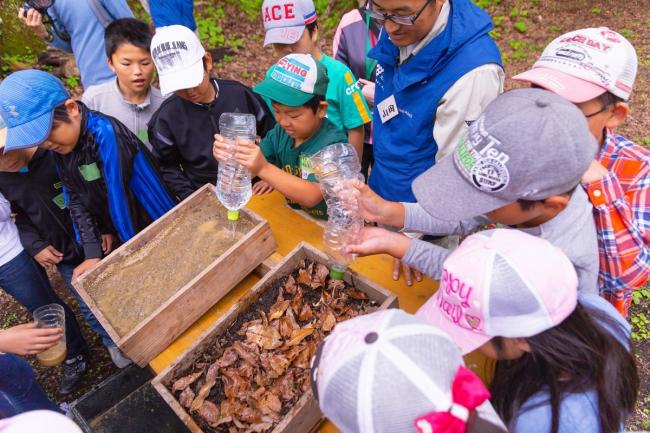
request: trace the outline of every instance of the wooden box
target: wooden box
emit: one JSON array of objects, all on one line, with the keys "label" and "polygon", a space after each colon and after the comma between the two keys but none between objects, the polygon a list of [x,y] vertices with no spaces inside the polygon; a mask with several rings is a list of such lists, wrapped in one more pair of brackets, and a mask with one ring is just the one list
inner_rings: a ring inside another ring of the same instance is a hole
[{"label": "wooden box", "polygon": [[[207,184],[100,262],[75,282],[75,287],[113,340],[137,365],[144,366],[155,357],[269,256],[273,253],[277,245],[267,221],[247,209],[241,209],[237,238],[226,237],[225,231],[226,211],[217,200],[214,186]],[[112,297],[109,303],[96,295],[99,291]],[[135,317],[126,322],[122,316],[133,310]],[[131,296],[130,302],[126,295],[120,295],[120,289]],[[221,244],[213,242],[218,234]],[[147,307],[138,310],[140,302]],[[122,311],[121,315],[109,310]],[[121,279],[126,284],[117,284]]]},{"label": "wooden box", "polygon": [[[300,262],[305,258],[317,263],[327,264],[329,260],[326,255],[307,243],[302,242],[280,262],[273,268],[237,303],[200,336],[194,344],[190,347],[152,381],[154,387],[193,433],[205,433],[192,417],[180,404],[168,388],[174,379],[194,363],[220,336],[225,335],[237,321],[240,315],[246,313],[249,307],[257,301],[267,289],[272,288],[275,281],[290,274],[299,267]],[[310,389],[301,396],[299,400],[273,429],[271,433],[307,433],[316,429],[323,419],[317,402]],[[386,289],[348,269],[344,278],[347,283],[366,293],[368,299],[379,304],[378,309],[398,308],[398,300],[395,294]]]}]

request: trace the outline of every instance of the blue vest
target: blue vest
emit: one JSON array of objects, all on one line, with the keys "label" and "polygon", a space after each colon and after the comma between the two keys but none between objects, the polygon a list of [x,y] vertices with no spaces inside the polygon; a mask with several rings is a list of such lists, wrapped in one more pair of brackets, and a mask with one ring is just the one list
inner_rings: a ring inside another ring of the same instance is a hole
[{"label": "blue vest", "polygon": [[[385,199],[392,201],[416,202],[411,187],[413,180],[434,164],[438,147],[432,133],[439,102],[444,95],[463,75],[476,68],[489,63],[501,64],[501,57],[498,48],[488,33],[493,27],[490,16],[467,0],[450,0],[451,10],[446,28],[417,54],[403,64],[399,65],[399,48],[390,41],[387,32],[383,31],[377,46],[370,51],[369,56],[378,60],[373,128],[374,162],[369,181],[370,187]],[[377,106],[392,94],[395,98],[399,114],[383,124]]]}]

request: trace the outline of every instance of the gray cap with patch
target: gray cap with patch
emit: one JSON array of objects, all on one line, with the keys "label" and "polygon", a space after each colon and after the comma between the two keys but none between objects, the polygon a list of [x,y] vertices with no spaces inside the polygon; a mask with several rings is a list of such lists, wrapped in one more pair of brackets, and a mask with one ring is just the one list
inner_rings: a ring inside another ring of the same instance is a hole
[{"label": "gray cap with patch", "polygon": [[575,105],[548,91],[539,89],[521,89],[507,92],[496,98],[462,138],[453,154],[443,159],[416,179],[411,186],[418,202],[429,214],[442,220],[453,221],[476,217],[521,199],[530,200],[541,200],[551,196],[568,192],[575,188],[597,153],[598,145],[590,131],[585,117]]}]

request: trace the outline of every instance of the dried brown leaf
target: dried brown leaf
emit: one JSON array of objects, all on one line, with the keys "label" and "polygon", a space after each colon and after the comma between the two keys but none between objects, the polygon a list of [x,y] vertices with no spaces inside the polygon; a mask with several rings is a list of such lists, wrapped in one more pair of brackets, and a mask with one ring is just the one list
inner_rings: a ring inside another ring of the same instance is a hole
[{"label": "dried brown leaf", "polygon": [[315,340],[305,344],[302,350],[294,362],[294,366],[304,369],[309,369],[311,360],[316,349],[316,344]]},{"label": "dried brown leaf", "polygon": [[367,300],[368,298],[365,292],[358,290],[354,289],[350,289],[349,292],[349,296],[355,299],[360,300]]},{"label": "dried brown leaf", "polygon": [[314,328],[308,325],[303,328],[299,329],[293,331],[289,341],[287,342],[287,346],[295,346],[301,343],[303,340],[314,332]]},{"label": "dried brown leaf", "polygon": [[279,413],[282,407],[282,404],[279,398],[274,394],[270,392],[266,392],[257,402],[258,403],[258,407],[263,414],[269,415],[273,415]]},{"label": "dried brown leaf", "polygon": [[311,282],[311,286],[315,289],[321,287],[325,287],[326,280],[329,274],[329,269],[324,265],[320,263],[316,265],[316,270],[314,274]]},{"label": "dried brown leaf", "polygon": [[329,291],[333,293],[344,288],[346,286],[345,285],[344,281],[336,279],[330,279],[327,285],[328,292]]},{"label": "dried brown leaf", "polygon": [[244,409],[244,404],[234,399],[224,399],[221,403],[221,412],[220,414],[222,418],[235,416]]},{"label": "dried brown leaf", "polygon": [[301,287],[298,287],[291,301],[291,307],[294,313],[297,314],[302,310],[303,302],[303,292]]},{"label": "dried brown leaf", "polygon": [[297,281],[299,284],[310,285],[311,281],[311,274],[305,269],[300,269],[298,273],[298,276]]},{"label": "dried brown leaf", "polygon": [[253,424],[254,423],[258,423],[262,421],[262,413],[258,410],[250,406],[247,406],[236,416],[245,422]]},{"label": "dried brown leaf", "polygon": [[332,330],[336,324],[336,318],[334,314],[331,310],[328,309],[325,315],[321,317],[322,323],[322,327],[323,331],[328,332]]},{"label": "dried brown leaf", "polygon": [[298,321],[299,319],[302,323],[303,322],[307,321],[313,318],[314,316],[313,312],[311,308],[308,304],[304,304],[298,316]]},{"label": "dried brown leaf", "polygon": [[250,388],[250,383],[242,378],[235,369],[227,369],[222,372],[221,378],[224,385],[224,394],[229,398],[241,398],[245,396]]},{"label": "dried brown leaf", "polygon": [[282,339],[278,330],[268,326],[258,325],[250,326],[246,333],[246,339],[251,342],[255,343],[263,349],[268,350],[276,349],[282,345]]},{"label": "dried brown leaf", "polygon": [[271,308],[268,316],[268,320],[271,321],[278,319],[283,316],[288,307],[290,306],[291,302],[287,300],[281,300],[283,301],[276,302]]},{"label": "dried brown leaf", "polygon": [[257,351],[256,352],[257,347],[254,343],[250,343],[252,346],[247,345],[239,341],[233,342],[233,349],[242,360],[246,363],[254,365],[258,362]]},{"label": "dried brown leaf", "polygon": [[297,285],[296,281],[292,275],[290,275],[284,285],[284,289],[288,294],[292,295],[294,294],[297,287]]},{"label": "dried brown leaf", "polygon": [[189,386],[183,390],[179,396],[179,402],[183,407],[188,408],[190,407],[195,397],[195,394]]},{"label": "dried brown leaf", "polygon": [[262,365],[271,378],[276,378],[282,375],[289,366],[291,362],[288,358],[281,353],[277,354],[268,352],[262,354],[260,358]]},{"label": "dried brown leaf", "polygon": [[279,331],[282,338],[286,339],[290,337],[294,329],[295,329],[290,318],[286,316],[279,319]]},{"label": "dried brown leaf", "polygon": [[263,422],[261,423],[251,424],[248,429],[243,432],[245,433],[262,433],[270,428],[274,425],[270,422]]},{"label": "dried brown leaf", "polygon": [[182,391],[183,390],[193,383],[202,375],[201,371],[182,377],[174,382],[172,386],[172,392]]},{"label": "dried brown leaf", "polygon": [[203,404],[205,400],[209,394],[212,388],[216,383],[215,381],[211,381],[205,383],[199,390],[197,395],[190,405],[190,412],[198,410]]},{"label": "dried brown leaf", "polygon": [[205,401],[198,410],[198,415],[202,417],[209,425],[214,427],[217,423],[221,417],[220,416],[220,411],[218,407],[213,403],[209,401]]},{"label": "dried brown leaf", "polygon": [[244,323],[241,327],[237,332],[238,335],[245,335],[245,333],[249,326],[262,324],[263,323],[261,319],[256,319],[248,322]]},{"label": "dried brown leaf", "polygon": [[271,391],[280,396],[283,401],[288,401],[292,400],[295,396],[294,385],[294,370],[289,370],[277,381],[276,381]]}]

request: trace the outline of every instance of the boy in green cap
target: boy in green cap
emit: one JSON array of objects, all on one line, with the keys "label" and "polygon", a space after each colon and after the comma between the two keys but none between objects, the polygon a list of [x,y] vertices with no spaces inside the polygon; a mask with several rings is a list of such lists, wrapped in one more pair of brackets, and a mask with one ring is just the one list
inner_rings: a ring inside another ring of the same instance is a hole
[{"label": "boy in green cap", "polygon": [[[325,117],[328,105],[325,99],[329,81],[325,67],[310,55],[304,54],[291,54],[281,59],[270,70],[266,78],[253,89],[256,93],[271,99],[277,123],[261,142],[259,147],[251,141],[238,141],[234,155],[236,161],[246,167],[253,174],[262,180],[254,185],[254,193],[260,194],[276,189],[284,195],[291,207],[302,209],[312,216],[321,219],[327,219],[327,209],[319,186],[314,176],[309,170],[309,157],[330,144],[347,142],[347,135],[338,129]],[[233,151],[218,133],[215,137],[213,153],[217,160],[224,161],[231,157]]]}]

